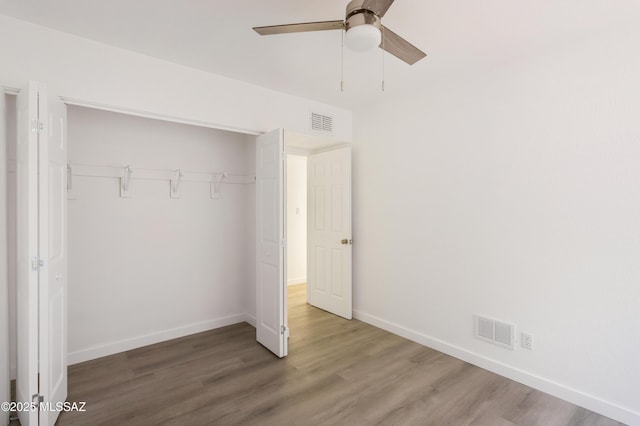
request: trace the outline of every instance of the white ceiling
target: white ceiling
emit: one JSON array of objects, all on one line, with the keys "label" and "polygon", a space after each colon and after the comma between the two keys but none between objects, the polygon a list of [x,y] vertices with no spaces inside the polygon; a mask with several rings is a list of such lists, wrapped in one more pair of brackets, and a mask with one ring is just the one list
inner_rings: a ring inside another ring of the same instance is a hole
[{"label": "white ceiling", "polygon": [[[105,43],[276,90],[349,108],[381,98],[382,53],[379,49],[366,53],[355,53],[345,49],[345,92],[340,91],[341,31],[294,34],[260,37],[251,28],[255,26],[314,21],[343,19],[347,0],[21,0],[0,0],[0,13]],[[411,67],[389,55],[385,58],[386,96],[411,89],[426,79],[432,80],[460,69],[498,65],[513,57],[540,52],[548,47],[622,26],[640,24],[640,0],[397,0],[383,19],[384,24],[426,52],[428,57]]]}]

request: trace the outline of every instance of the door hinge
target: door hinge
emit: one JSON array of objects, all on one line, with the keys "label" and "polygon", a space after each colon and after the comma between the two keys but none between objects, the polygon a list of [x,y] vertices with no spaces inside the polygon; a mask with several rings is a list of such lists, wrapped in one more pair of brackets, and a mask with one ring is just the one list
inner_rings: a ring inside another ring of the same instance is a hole
[{"label": "door hinge", "polygon": [[282,247],[286,247],[287,244],[287,240],[285,239],[281,239],[281,245]]},{"label": "door hinge", "polygon": [[40,404],[40,403],[44,402],[44,399],[43,395],[38,394],[34,394],[33,396],[32,394],[32,403],[36,404]]},{"label": "door hinge", "polygon": [[36,134],[40,132],[44,129],[44,124],[36,119],[32,119],[31,122],[31,131]]},{"label": "door hinge", "polygon": [[31,263],[31,270],[33,271],[37,271],[44,266],[44,260],[43,260],[38,257],[33,257]]},{"label": "door hinge", "polygon": [[288,328],[286,326],[282,325],[281,326],[281,334],[286,335],[288,335]]}]

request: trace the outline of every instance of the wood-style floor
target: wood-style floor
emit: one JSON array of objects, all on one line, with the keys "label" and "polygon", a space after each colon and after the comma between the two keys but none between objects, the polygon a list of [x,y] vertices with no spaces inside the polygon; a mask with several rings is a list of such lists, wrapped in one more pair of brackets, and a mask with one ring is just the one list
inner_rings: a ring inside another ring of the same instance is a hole
[{"label": "wood-style floor", "polygon": [[289,324],[291,329],[289,357],[279,360],[256,342],[254,328],[246,324],[235,325],[166,342],[71,366],[69,370],[69,401],[87,401],[85,413],[62,413],[57,425],[278,425],[491,425],[615,425],[619,423],[356,320],[347,321],[305,304],[305,285],[290,286]]}]

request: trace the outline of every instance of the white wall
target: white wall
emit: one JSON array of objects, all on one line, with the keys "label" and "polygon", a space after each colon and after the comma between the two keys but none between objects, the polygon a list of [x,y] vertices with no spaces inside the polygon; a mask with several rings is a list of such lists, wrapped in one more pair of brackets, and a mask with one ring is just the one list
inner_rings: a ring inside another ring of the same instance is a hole
[{"label": "white wall", "polygon": [[289,285],[305,283],[307,278],[307,247],[306,249],[307,235],[307,160],[305,156],[287,155],[287,162],[287,265],[288,281]]},{"label": "white wall", "polygon": [[[640,166],[640,58],[637,54],[640,31],[635,27],[576,41],[542,51],[526,52],[519,58],[507,58],[489,68],[468,68],[404,96],[354,111],[354,240],[355,316],[631,424],[640,424],[640,412],[638,355],[640,351]],[[533,334],[534,351],[503,349],[472,338],[472,314],[478,313],[515,323],[519,329]]]},{"label": "white wall", "polygon": [[223,128],[238,129],[251,132],[261,132],[283,127],[305,133],[309,133],[309,115],[311,110],[319,110],[334,116],[335,134],[336,140],[351,141],[351,112],[346,110],[259,87],[95,42],[5,16],[0,14],[0,50],[2,54],[2,65],[0,69],[0,85],[22,88],[30,79],[47,82],[50,92],[63,96],[167,116],[217,124]]},{"label": "white wall", "polygon": [[[253,184],[222,184],[221,199],[210,199],[210,185],[206,183],[182,182],[180,199],[169,198],[169,182],[132,180],[132,198],[120,198],[118,179],[75,176],[72,181],[74,198],[69,201],[69,297],[68,301],[69,359],[73,363],[142,345],[245,320],[249,310],[245,294],[253,289],[255,260],[251,250],[255,212],[251,199],[254,193]],[[164,169],[253,175],[255,171],[255,146],[253,137],[235,133],[141,118],[80,107],[68,107],[69,161],[74,164],[121,166],[128,164],[135,169]]]}]

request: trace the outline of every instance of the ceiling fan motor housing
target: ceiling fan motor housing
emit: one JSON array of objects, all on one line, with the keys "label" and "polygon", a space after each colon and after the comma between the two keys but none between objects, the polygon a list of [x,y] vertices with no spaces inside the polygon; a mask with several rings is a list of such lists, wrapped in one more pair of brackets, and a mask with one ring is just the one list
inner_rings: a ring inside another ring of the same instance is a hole
[{"label": "ceiling fan motor housing", "polygon": [[365,0],[353,0],[348,3],[348,4],[346,8],[346,16],[345,20],[349,18],[352,15],[358,13],[362,11],[367,11],[375,14],[374,11],[367,8],[363,7]]},{"label": "ceiling fan motor housing", "polygon": [[354,12],[350,15],[347,15],[345,22],[346,30],[362,25],[371,25],[379,29],[381,28],[381,19],[376,15],[372,12],[365,9],[359,9]]},{"label": "ceiling fan motor housing", "polygon": [[345,24],[345,28],[347,31],[351,28],[362,25],[368,24],[380,29],[381,27],[381,21],[380,17],[370,10],[363,7],[363,0],[353,0],[348,3],[346,10]]}]

